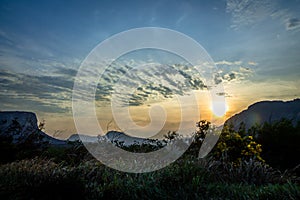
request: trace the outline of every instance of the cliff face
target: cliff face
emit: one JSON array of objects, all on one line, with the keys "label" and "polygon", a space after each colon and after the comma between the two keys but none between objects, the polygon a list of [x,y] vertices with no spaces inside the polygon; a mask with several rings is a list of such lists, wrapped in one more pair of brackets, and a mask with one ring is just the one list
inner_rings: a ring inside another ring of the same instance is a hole
[{"label": "cliff face", "polygon": [[29,137],[34,134],[38,137],[35,137],[37,141],[35,142],[39,143],[42,142],[46,142],[50,144],[65,144],[65,141],[59,140],[56,139],[51,137],[38,129],[37,120],[37,118],[35,114],[31,112],[6,111],[8,112],[0,112],[0,135],[6,137],[12,137],[12,141],[13,143],[17,143],[26,141]]},{"label": "cliff face", "polygon": [[237,130],[242,122],[246,123],[244,124],[246,129],[252,128],[251,127],[256,124],[262,124],[265,122],[272,122],[277,121],[283,118],[291,119],[295,125],[300,119],[300,99],[294,99],[296,100],[289,101],[283,102],[285,101],[266,101],[258,102],[249,106],[247,109],[235,115],[228,119],[225,123],[228,124],[233,124],[235,130]]}]

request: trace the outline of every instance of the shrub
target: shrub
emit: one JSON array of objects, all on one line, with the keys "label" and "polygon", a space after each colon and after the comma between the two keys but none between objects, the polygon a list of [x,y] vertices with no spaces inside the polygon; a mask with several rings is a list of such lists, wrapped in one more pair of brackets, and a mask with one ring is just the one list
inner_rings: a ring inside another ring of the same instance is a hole
[{"label": "shrub", "polygon": [[253,136],[241,136],[238,132],[230,131],[227,126],[224,126],[221,135],[217,144],[214,149],[213,154],[215,158],[219,159],[225,154],[229,162],[233,162],[238,163],[242,160],[248,160],[253,159],[264,162],[264,161],[261,156],[262,149],[262,145],[257,143],[254,139]]}]

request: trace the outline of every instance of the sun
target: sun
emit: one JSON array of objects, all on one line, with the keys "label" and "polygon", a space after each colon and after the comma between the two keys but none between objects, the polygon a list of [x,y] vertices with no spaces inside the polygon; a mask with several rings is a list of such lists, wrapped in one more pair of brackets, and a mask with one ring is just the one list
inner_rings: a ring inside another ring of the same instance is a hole
[{"label": "sun", "polygon": [[211,105],[211,107],[212,113],[218,117],[221,117],[225,115],[228,110],[228,106],[226,102],[227,101],[213,101]]}]

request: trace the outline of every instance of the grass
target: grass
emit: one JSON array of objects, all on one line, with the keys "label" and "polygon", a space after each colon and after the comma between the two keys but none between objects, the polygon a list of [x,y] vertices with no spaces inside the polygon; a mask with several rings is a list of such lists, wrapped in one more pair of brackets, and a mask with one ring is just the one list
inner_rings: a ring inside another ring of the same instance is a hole
[{"label": "grass", "polygon": [[[285,175],[262,164],[241,162],[241,166],[237,167],[212,160],[199,160],[181,159],[163,169],[154,172],[141,174],[134,174],[126,173],[114,170],[107,167],[95,160],[86,161],[74,166],[57,163],[52,160],[47,159],[33,158],[35,159],[23,160],[14,162],[0,166],[0,198],[3,199],[108,199],[300,199],[300,186],[297,178],[290,176],[282,176]],[[260,178],[256,180],[248,176]],[[251,175],[247,172],[254,173]]]}]

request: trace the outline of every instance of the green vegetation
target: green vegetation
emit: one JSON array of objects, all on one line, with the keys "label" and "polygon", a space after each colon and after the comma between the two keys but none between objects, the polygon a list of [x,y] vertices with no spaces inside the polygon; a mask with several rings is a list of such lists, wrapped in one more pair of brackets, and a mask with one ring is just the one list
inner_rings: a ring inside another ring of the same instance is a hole
[{"label": "green vegetation", "polygon": [[[263,159],[265,159],[267,163],[274,167],[284,170],[288,168],[293,168],[298,167],[300,163],[299,159],[300,151],[300,144],[299,146],[300,138],[300,121],[295,125],[293,125],[292,120],[282,119],[273,123],[265,123],[261,126],[257,125],[253,127],[249,130],[249,134],[255,138],[257,142],[261,144],[263,149],[262,154]],[[298,171],[298,175],[300,175],[300,171]]]},{"label": "green vegetation", "polygon": [[230,126],[225,126],[222,131],[222,133],[214,150],[213,155],[218,159],[220,159],[223,154],[226,154],[229,159],[230,162],[238,163],[242,160],[246,160],[253,159],[263,162],[265,162],[264,161],[261,156],[262,149],[262,145],[258,143],[254,140],[253,136],[249,135],[247,135],[244,131],[240,132],[236,132],[229,127]]},{"label": "green vegetation", "polygon": [[[284,119],[278,122],[253,127],[247,132],[242,125],[239,131],[234,131],[231,126],[225,126],[217,144],[209,156],[204,159],[197,159],[199,148],[205,136],[211,125],[206,121],[200,121],[197,125],[198,129],[195,135],[194,141],[186,153],[179,159],[165,168],[154,172],[141,174],[133,174],[117,171],[107,167],[91,157],[80,142],[71,143],[64,147],[48,146],[42,150],[39,146],[32,146],[28,152],[23,145],[12,145],[8,138],[1,140],[1,160],[3,164],[0,165],[0,199],[300,199],[300,181],[296,166],[298,161],[295,153],[288,157],[292,147],[297,153],[296,141],[288,141],[299,139],[299,131],[299,125],[295,126]],[[124,149],[134,152],[148,152],[163,147],[150,145],[141,146],[135,145],[125,147],[120,144]],[[276,153],[273,148],[281,148],[280,141],[284,147],[290,142],[291,147],[280,149],[280,155],[284,156],[285,160],[273,160]],[[177,140],[180,136],[173,132],[166,135],[166,140]],[[295,165],[285,168],[287,159],[293,159]],[[9,159],[7,155],[11,150],[13,157]],[[270,163],[276,163],[275,167]],[[283,137],[280,139],[274,136]],[[262,134],[272,134],[267,136]]]},{"label": "green vegetation", "polygon": [[237,168],[231,165],[227,166],[217,161],[199,160],[192,161],[180,160],[161,170],[155,172],[143,174],[130,174],[117,171],[106,167],[94,160],[83,162],[76,166],[72,166],[56,163],[50,160],[40,159],[35,159],[19,161],[0,166],[0,171],[1,199],[97,199],[101,198],[120,199],[227,199],[299,199],[300,195],[300,187],[293,178],[282,174],[253,161],[250,163],[244,162]]}]

